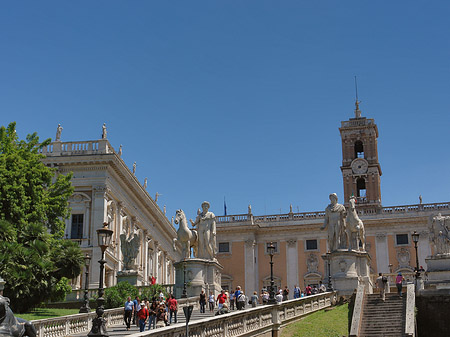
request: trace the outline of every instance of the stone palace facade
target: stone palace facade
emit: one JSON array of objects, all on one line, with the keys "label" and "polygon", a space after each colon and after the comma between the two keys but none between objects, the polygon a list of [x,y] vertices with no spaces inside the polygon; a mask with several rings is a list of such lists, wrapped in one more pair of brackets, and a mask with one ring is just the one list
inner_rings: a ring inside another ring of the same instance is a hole
[{"label": "stone palace facade", "polygon": [[[270,284],[270,257],[267,252],[267,244],[272,241],[276,247],[274,258],[274,274],[275,284],[278,288],[287,286],[292,290],[295,284],[303,288],[309,284],[327,283],[327,266],[321,256],[328,252],[327,232],[319,229],[324,224],[325,211],[295,213],[291,210],[288,214],[266,215],[253,215],[250,206],[247,213],[217,217],[217,227],[218,261],[224,268],[222,274],[222,288],[233,289],[239,284],[248,295]],[[356,101],[355,117],[341,123],[340,131],[342,143],[342,170],[344,198],[339,201],[347,206],[352,195],[357,198],[357,211],[364,224],[366,233],[366,249],[370,256],[370,270],[372,274],[403,272],[412,273],[416,265],[415,250],[411,235],[415,231],[419,232],[418,253],[419,265],[427,268],[425,259],[434,252],[429,240],[429,229],[432,219],[440,213],[450,215],[450,202],[428,204],[404,205],[383,207],[381,201],[380,178],[382,174],[377,147],[378,129],[373,119],[362,117]],[[324,195],[324,205],[328,199]]]},{"label": "stone palace facade", "polygon": [[[136,275],[136,285],[149,285],[153,276],[158,284],[175,284],[175,271],[173,263],[180,260],[180,253],[173,250],[173,240],[176,236],[176,229],[146,190],[146,181],[142,184],[135,176],[135,165],[131,171],[121,158],[121,148],[116,152],[107,139],[105,125],[102,139],[91,141],[61,142],[61,129],[59,125],[56,140],[42,150],[42,154],[46,156],[43,160],[46,165],[57,168],[58,175],[73,172],[72,184],[76,190],[69,200],[71,215],[66,221],[66,238],[78,242],[83,252],[89,254],[92,258],[89,276],[89,288],[98,288],[99,276],[99,266],[97,262],[101,257],[101,251],[98,245],[96,231],[105,222],[110,223],[109,228],[113,230],[112,246],[106,250],[105,255],[107,262],[105,266],[105,287],[117,284],[117,273],[131,268]],[[74,289],[84,288],[85,276],[84,271],[72,284]],[[132,242],[135,251],[128,252],[123,249],[121,242]]]}]

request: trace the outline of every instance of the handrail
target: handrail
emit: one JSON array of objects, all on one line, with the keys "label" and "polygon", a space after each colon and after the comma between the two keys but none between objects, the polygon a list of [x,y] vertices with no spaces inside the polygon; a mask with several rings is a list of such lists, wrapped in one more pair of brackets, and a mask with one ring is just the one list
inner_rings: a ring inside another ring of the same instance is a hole
[{"label": "handrail", "polygon": [[[262,306],[241,311],[236,311],[231,313],[193,321],[189,322],[189,329],[192,335],[205,337],[220,336],[249,336],[256,333],[274,330],[278,331],[281,326],[308,314],[331,306],[336,294],[335,292],[328,292],[283,302],[279,304]],[[87,314],[79,314],[41,320],[32,321],[38,332],[38,337],[63,337],[76,334],[86,333],[91,329],[92,319],[96,317],[95,311]],[[150,336],[160,337],[165,336],[182,337],[185,333],[185,325],[179,324],[130,335],[135,337]],[[104,317],[106,321],[106,327],[123,324],[123,308],[105,310]],[[179,306],[192,305],[198,308],[198,297],[178,300]]]},{"label": "handrail", "polygon": [[[259,215],[241,214],[221,216],[216,216],[217,223],[248,222],[253,223],[252,219],[256,222],[264,223],[267,222],[273,222],[289,220],[297,220],[324,219],[325,215],[325,211],[316,211],[314,212],[308,212],[290,213],[271,215]],[[414,212],[434,211],[441,210],[446,210],[450,209],[450,202],[441,202],[439,203],[418,204],[391,206],[383,207],[378,210],[374,209],[359,209],[358,214],[362,216],[366,215],[369,216],[377,214],[402,214]]]},{"label": "handrail", "polygon": [[415,337],[415,286],[413,283],[409,283],[408,285],[407,283],[406,302],[405,327],[405,336]]},{"label": "handrail", "polygon": [[355,337],[359,336],[359,333],[361,325],[363,313],[364,298],[365,292],[365,286],[363,285],[358,285],[357,292],[355,299],[352,318],[351,327],[349,336],[351,337]]}]

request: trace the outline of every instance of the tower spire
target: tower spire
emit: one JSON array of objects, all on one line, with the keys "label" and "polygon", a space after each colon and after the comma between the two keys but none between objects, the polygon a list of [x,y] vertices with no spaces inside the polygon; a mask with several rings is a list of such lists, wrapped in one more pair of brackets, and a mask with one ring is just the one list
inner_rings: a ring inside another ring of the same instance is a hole
[{"label": "tower spire", "polygon": [[355,75],[355,90],[356,94],[355,107],[355,111],[354,109],[355,114],[355,118],[361,118],[361,112],[359,108],[359,104],[362,102],[358,100],[358,95],[357,80]]}]

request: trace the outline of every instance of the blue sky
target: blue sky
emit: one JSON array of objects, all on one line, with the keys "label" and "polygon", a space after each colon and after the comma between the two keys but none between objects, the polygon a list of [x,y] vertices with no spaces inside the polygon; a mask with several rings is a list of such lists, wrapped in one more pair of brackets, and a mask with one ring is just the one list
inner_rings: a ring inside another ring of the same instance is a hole
[{"label": "blue sky", "polygon": [[43,138],[54,137],[58,122],[63,125],[62,141],[99,139],[103,122],[108,126],[108,139],[116,149],[123,143],[124,159],[129,166],[136,160],[138,179],[149,178],[148,189],[151,195],[160,192],[159,206],[167,205],[168,218],[180,207],[192,218],[203,200],[209,200],[215,213],[222,216],[224,196],[230,213],[245,213],[250,202],[255,214],[287,213],[291,202],[296,212],[322,210],[328,204],[328,193],[337,192],[342,201],[340,121],[353,117],[355,95],[354,75],[357,79],[363,116],[375,119],[379,129],[379,157],[382,169],[382,202],[384,206],[417,203],[419,193],[425,202],[449,201],[450,51],[450,3],[446,1],[260,1],[13,1],[0,3],[0,97],[1,125],[17,121],[19,137],[35,131]]}]

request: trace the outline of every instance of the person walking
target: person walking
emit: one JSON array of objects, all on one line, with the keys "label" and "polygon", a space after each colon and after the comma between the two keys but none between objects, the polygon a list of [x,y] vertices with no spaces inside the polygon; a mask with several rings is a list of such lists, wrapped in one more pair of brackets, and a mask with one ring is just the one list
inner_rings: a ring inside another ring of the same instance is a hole
[{"label": "person walking", "polygon": [[226,293],[225,295],[225,290],[221,290],[221,292],[218,296],[216,300],[216,305],[218,302],[218,309],[220,309],[222,308],[224,303],[226,302],[227,298]]},{"label": "person walking", "polygon": [[230,310],[234,310],[235,306],[235,299],[234,292],[231,292],[229,296]]},{"label": "person walking", "polygon": [[383,302],[385,301],[385,295],[387,282],[387,278],[385,276],[384,277],[380,271],[378,278],[376,280],[376,287],[379,289],[380,293],[380,297]]},{"label": "person walking", "polygon": [[244,293],[245,292],[240,291],[240,293],[238,297],[237,298],[237,310],[243,310],[245,309],[245,305],[247,298]]},{"label": "person walking", "polygon": [[138,296],[137,295],[133,301],[134,305],[133,318],[133,324],[136,324],[137,327],[139,327],[139,321],[137,317],[137,313],[138,313],[141,307],[140,306],[140,300]]},{"label": "person walking", "polygon": [[300,294],[301,292],[300,288],[296,285],[294,287],[294,299],[296,299],[300,298]]},{"label": "person walking", "polygon": [[239,310],[240,310],[238,304],[238,298],[241,293],[241,288],[242,287],[238,286],[237,285],[236,290],[234,294],[234,298],[236,303],[236,309]]},{"label": "person walking", "polygon": [[402,286],[404,279],[401,272],[398,272],[398,275],[396,277],[396,284],[397,290],[399,297],[402,297]]},{"label": "person walking", "polygon": [[206,299],[206,295],[203,289],[200,294],[199,302],[200,306],[200,313],[205,313]]},{"label": "person walking", "polygon": [[210,312],[214,312],[214,305],[215,301],[213,292],[210,292],[209,298],[208,300],[209,304],[209,308]]},{"label": "person walking", "polygon": [[146,306],[144,301],[143,300],[140,304],[140,309],[137,314],[137,317],[139,321],[139,326],[140,332],[143,332],[145,330],[145,326],[147,322],[149,316],[149,312]]},{"label": "person walking", "polygon": [[254,291],[253,295],[252,295],[250,300],[251,302],[252,307],[256,307],[258,303],[259,297],[258,299],[257,291]]},{"label": "person walking", "polygon": [[126,325],[126,329],[129,330],[131,326],[131,322],[133,314],[134,308],[134,304],[130,296],[127,299],[126,303],[125,301],[124,312],[124,320]]},{"label": "person walking", "polygon": [[282,293],[283,297],[283,301],[287,301],[289,298],[289,290],[287,285],[286,284],[285,288]]},{"label": "person walking", "polygon": [[149,321],[148,330],[152,329],[151,328],[155,329],[156,327],[156,320],[157,310],[159,306],[159,303],[156,298],[153,298],[153,300],[149,307]]},{"label": "person walking", "polygon": [[168,301],[169,317],[169,323],[172,324],[172,317],[174,317],[174,322],[176,325],[177,321],[178,303],[173,294],[170,294],[169,297]]}]

